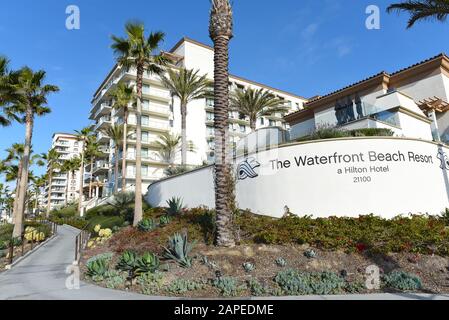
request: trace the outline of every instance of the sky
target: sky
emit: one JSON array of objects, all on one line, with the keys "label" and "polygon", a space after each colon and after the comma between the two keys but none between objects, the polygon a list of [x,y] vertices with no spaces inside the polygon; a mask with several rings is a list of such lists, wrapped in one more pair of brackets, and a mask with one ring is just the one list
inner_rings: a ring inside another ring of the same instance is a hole
[{"label": "sky", "polygon": [[[230,69],[231,73],[306,97],[325,94],[382,71],[393,72],[443,52],[449,53],[448,31],[449,23],[427,22],[420,23],[410,30],[406,30],[407,15],[387,14],[384,9],[395,0],[234,0],[234,35],[230,47]],[[163,31],[166,35],[162,49],[170,50],[182,36],[186,36],[211,45],[208,33],[209,0],[186,1],[182,0],[160,1],[150,0],[129,0],[125,1],[109,0],[2,0],[2,9],[0,13],[0,54],[9,57],[13,70],[26,65],[36,70],[42,69],[47,72],[47,82],[59,86],[60,92],[49,97],[52,114],[36,119],[33,141],[34,152],[41,153],[50,149],[52,135],[56,132],[72,132],[89,124],[88,117],[92,96],[114,64],[114,55],[110,48],[112,35],[123,35],[124,24],[130,20],[138,20],[144,23],[148,31]],[[0,159],[5,156],[4,150],[16,142],[23,142],[25,129],[23,125],[14,125],[7,128],[0,128]],[[80,8],[80,30],[70,30],[66,29],[66,7],[74,4]],[[365,12],[368,5],[377,5],[380,9],[380,30],[368,30],[364,24],[369,15]]]}]

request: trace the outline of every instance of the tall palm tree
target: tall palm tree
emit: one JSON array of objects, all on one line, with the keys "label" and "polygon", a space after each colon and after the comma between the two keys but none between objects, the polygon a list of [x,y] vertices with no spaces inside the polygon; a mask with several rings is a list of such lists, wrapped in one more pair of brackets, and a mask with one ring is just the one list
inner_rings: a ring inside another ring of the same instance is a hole
[{"label": "tall palm tree", "polygon": [[112,36],[113,43],[111,47],[116,55],[118,64],[125,68],[135,67],[137,74],[136,82],[137,88],[136,121],[136,175],[135,198],[134,227],[143,219],[142,204],[142,195],[141,150],[141,140],[142,134],[141,130],[142,114],[142,97],[143,77],[145,70],[151,74],[163,75],[164,70],[164,66],[168,64],[168,59],[160,53],[160,47],[165,35],[161,32],[150,33],[148,37],[145,36],[145,29],[143,24],[129,22],[125,27],[127,38]]},{"label": "tall palm tree", "polygon": [[89,190],[88,195],[90,199],[92,196],[92,192],[93,172],[93,165],[98,157],[100,157],[102,154],[99,148],[101,148],[100,147],[98,143],[94,137],[91,139],[89,139],[89,143],[87,144],[86,153],[86,160],[90,162],[89,184]]},{"label": "tall palm tree", "polygon": [[113,109],[123,110],[123,147],[122,170],[122,192],[126,191],[126,181],[127,153],[127,143],[128,131],[127,129],[129,113],[129,105],[134,103],[135,101],[134,86],[129,86],[121,82],[117,87],[110,95],[114,98],[114,102]]},{"label": "tall palm tree", "polygon": [[45,84],[46,71],[39,71],[35,72],[27,66],[10,75],[11,81],[11,86],[12,90],[16,96],[14,103],[13,109],[21,115],[26,127],[23,159],[22,160],[22,171],[20,177],[17,211],[17,218],[14,226],[13,237],[18,237],[22,234],[23,228],[23,217],[25,206],[26,188],[28,184],[28,180],[29,162],[31,154],[31,148],[35,116],[44,116],[52,111],[47,105],[47,98],[50,93],[59,91],[58,86]]},{"label": "tall palm tree", "polygon": [[7,126],[11,124],[12,120],[19,122],[21,122],[21,120],[15,113],[13,108],[11,108],[11,104],[17,96],[11,86],[10,76],[11,72],[9,69],[9,61],[6,57],[0,56],[0,126]]},{"label": "tall palm tree", "polygon": [[215,163],[215,195],[216,217],[216,243],[218,246],[231,247],[235,245],[232,228],[233,184],[231,177],[231,168],[228,158],[227,146],[228,134],[229,98],[229,43],[233,36],[233,15],[231,6],[228,0],[211,0],[211,6],[209,30],[210,37],[214,43],[214,109],[215,149],[216,154]]},{"label": "tall palm tree", "polygon": [[81,163],[81,159],[78,157],[74,157],[66,160],[62,163],[61,168],[61,172],[66,173],[67,176],[65,189],[65,206],[69,205],[68,204],[69,185],[69,181],[74,179],[75,177],[75,172],[80,169]]},{"label": "tall palm tree", "polygon": [[271,115],[277,112],[285,112],[289,110],[283,105],[283,101],[265,90],[261,89],[256,90],[251,88],[246,89],[238,89],[232,93],[230,101],[230,110],[239,112],[242,115],[249,117],[250,125],[252,131],[256,130],[257,119],[262,117]]},{"label": "tall palm tree", "polygon": [[176,155],[179,149],[181,142],[181,138],[179,135],[167,133],[159,136],[159,140],[154,142],[154,147],[158,149],[158,154],[162,161],[164,161],[168,163],[171,168],[174,163]]},{"label": "tall palm tree", "polygon": [[[123,144],[123,125],[112,125],[106,128],[107,129],[102,130],[104,134],[110,137],[114,144],[114,193],[118,193],[118,184],[119,162],[119,151]],[[124,157],[124,152],[122,152],[122,153]]]},{"label": "tall palm tree", "polygon": [[47,165],[47,178],[48,186],[47,205],[46,214],[47,218],[49,217],[51,209],[51,202],[52,188],[51,190],[53,179],[53,175],[56,170],[60,170],[61,168],[61,164],[60,159],[61,155],[57,150],[53,148],[53,149],[49,150],[48,153],[42,155],[42,158],[46,161]]},{"label": "tall palm tree", "polygon": [[77,140],[81,142],[81,150],[80,154],[81,158],[79,170],[80,171],[79,184],[79,194],[78,209],[78,213],[81,217],[83,213],[82,208],[84,184],[84,170],[86,154],[86,149],[87,151],[89,141],[92,141],[94,136],[93,135],[92,129],[90,126],[84,128],[80,130],[75,130]]},{"label": "tall palm tree", "polygon": [[43,175],[34,177],[33,182],[33,192],[35,200],[34,206],[35,212],[39,212],[39,196],[40,198],[42,188],[44,188],[48,180],[47,174],[45,174]]},{"label": "tall palm tree", "polygon": [[409,13],[410,17],[408,23],[407,28],[413,27],[416,22],[422,20],[437,20],[441,22],[444,22],[449,14],[449,0],[409,0],[401,3],[392,4],[387,8],[387,12],[405,12]]},{"label": "tall palm tree", "polygon": [[167,72],[168,76],[164,75],[160,77],[165,86],[171,91],[172,95],[178,97],[180,101],[181,113],[182,144],[181,147],[182,165],[187,165],[187,133],[186,128],[187,108],[188,103],[194,100],[204,98],[211,94],[209,89],[212,85],[212,81],[208,80],[206,75],[200,76],[198,75],[199,71],[189,70],[182,67],[178,72],[172,69],[168,69]]}]

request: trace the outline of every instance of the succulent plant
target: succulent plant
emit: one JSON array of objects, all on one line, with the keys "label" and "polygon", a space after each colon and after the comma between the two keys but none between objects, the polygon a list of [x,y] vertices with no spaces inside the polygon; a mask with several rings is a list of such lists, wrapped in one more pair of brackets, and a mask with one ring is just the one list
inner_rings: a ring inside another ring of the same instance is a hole
[{"label": "succulent plant", "polygon": [[242,266],[243,266],[244,270],[248,273],[252,272],[255,268],[254,264],[249,262],[244,262]]},{"label": "succulent plant", "polygon": [[164,247],[165,252],[164,253],[164,257],[168,259],[175,260],[181,267],[186,268],[191,267],[192,263],[192,259],[189,255],[195,243],[189,243],[187,238],[187,234],[181,235],[179,233],[175,233],[171,238],[170,236],[168,243],[168,247]]},{"label": "succulent plant", "polygon": [[107,259],[103,258],[99,258],[88,262],[86,266],[87,270],[86,275],[97,281],[99,281],[103,279],[106,275],[109,269],[109,263]]},{"label": "succulent plant", "polygon": [[317,257],[317,253],[312,249],[309,249],[304,252],[304,256],[309,259],[313,259]]},{"label": "succulent plant", "polygon": [[280,257],[275,260],[276,265],[278,265],[280,267],[285,267],[287,266],[287,262],[284,258]]},{"label": "succulent plant", "polygon": [[159,269],[160,263],[158,256],[156,254],[147,252],[144,255],[137,259],[136,264],[136,269],[135,273],[138,275],[144,273],[152,273]]},{"label": "succulent plant", "polygon": [[159,225],[162,226],[168,225],[170,222],[171,221],[170,216],[166,215],[159,217]]},{"label": "succulent plant", "polygon": [[156,227],[156,225],[153,219],[142,219],[138,224],[138,226],[137,226],[140,231],[147,232],[154,230]]},{"label": "succulent plant", "polygon": [[136,253],[128,250],[124,252],[123,253],[120,257],[117,265],[117,269],[128,272],[131,279],[135,277],[135,272],[137,268],[137,264],[138,258]]},{"label": "succulent plant", "polygon": [[184,208],[182,199],[178,197],[173,197],[167,201],[168,208],[167,209],[167,214],[170,216],[174,216],[180,214]]}]

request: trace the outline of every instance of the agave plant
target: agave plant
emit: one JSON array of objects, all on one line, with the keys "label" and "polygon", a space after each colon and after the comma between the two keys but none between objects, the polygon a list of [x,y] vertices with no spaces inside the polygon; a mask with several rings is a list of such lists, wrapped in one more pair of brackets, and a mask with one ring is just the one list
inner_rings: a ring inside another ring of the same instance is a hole
[{"label": "agave plant", "polygon": [[127,250],[122,254],[117,265],[117,269],[128,272],[130,278],[133,279],[136,275],[135,270],[136,272],[138,258],[136,253],[132,251]]},{"label": "agave plant", "polygon": [[135,272],[137,276],[138,275],[146,273],[153,273],[159,269],[160,265],[160,261],[157,255],[156,254],[147,252],[141,257],[137,260],[136,265],[137,267]]},{"label": "agave plant", "polygon": [[276,259],[275,262],[277,266],[281,267],[285,267],[287,266],[287,262],[284,258],[280,257]]},{"label": "agave plant", "polygon": [[243,266],[242,264],[244,270],[248,273],[252,272],[255,268],[254,264],[249,262],[245,262],[244,264],[243,262]]},{"label": "agave plant", "polygon": [[162,226],[168,225],[170,222],[171,221],[170,216],[166,215],[162,216],[161,216],[159,220],[159,225]]},{"label": "agave plant", "polygon": [[168,215],[173,216],[180,214],[184,208],[182,198],[176,197],[170,198],[172,199],[167,200],[167,206],[168,204],[167,213]]},{"label": "agave plant", "polygon": [[189,255],[195,243],[189,243],[187,238],[187,234],[181,235],[179,233],[175,233],[171,238],[170,236],[168,243],[168,247],[164,247],[165,252],[164,253],[164,257],[168,259],[175,260],[181,267],[186,268],[190,268],[192,264],[192,259]]},{"label": "agave plant", "polygon": [[96,281],[100,281],[101,280],[105,277],[108,272],[109,268],[109,265],[108,260],[103,258],[104,259],[99,259],[93,260],[88,262],[86,266],[87,268],[87,275]]},{"label": "agave plant", "polygon": [[156,225],[153,219],[142,219],[138,224],[138,228],[140,231],[147,232],[154,230],[156,227]]}]

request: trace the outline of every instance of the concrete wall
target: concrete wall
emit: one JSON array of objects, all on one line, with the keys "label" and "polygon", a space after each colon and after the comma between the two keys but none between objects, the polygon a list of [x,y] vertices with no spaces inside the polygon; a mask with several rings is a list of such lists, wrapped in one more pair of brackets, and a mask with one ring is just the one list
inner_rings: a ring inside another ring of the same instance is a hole
[{"label": "concrete wall", "polygon": [[[275,217],[283,217],[285,205],[289,207],[290,211],[298,215],[311,215],[315,217],[340,216],[357,216],[363,214],[374,214],[389,218],[400,214],[417,213],[438,214],[449,206],[449,186],[448,169],[441,169],[440,151],[449,155],[449,149],[430,142],[410,139],[392,138],[355,138],[351,139],[324,140],[316,142],[288,145],[274,150],[257,153],[246,159],[238,159],[236,163],[240,170],[236,182],[236,196],[239,208],[248,209],[255,213]],[[208,167],[188,174],[155,183],[149,187],[146,199],[152,206],[164,206],[167,200],[174,196],[183,198],[185,204],[191,207],[202,205],[214,208],[214,190],[212,168]],[[248,177],[242,167],[245,162],[256,173],[253,178]],[[341,163],[335,163],[334,156],[341,157]],[[308,157],[305,164],[300,161]],[[369,158],[374,153],[377,157]],[[392,161],[387,161],[389,155]]]}]

